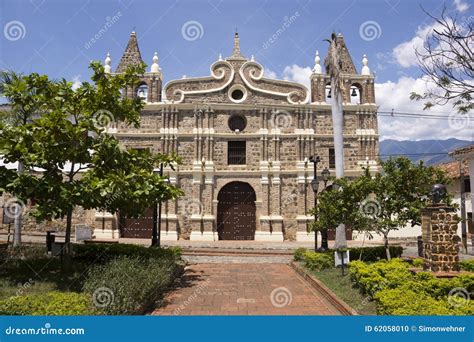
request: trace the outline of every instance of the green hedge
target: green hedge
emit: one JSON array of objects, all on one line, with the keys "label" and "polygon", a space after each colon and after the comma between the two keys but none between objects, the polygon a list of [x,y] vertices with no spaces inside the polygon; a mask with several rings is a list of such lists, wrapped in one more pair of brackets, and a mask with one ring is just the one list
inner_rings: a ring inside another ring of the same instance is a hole
[{"label": "green hedge", "polygon": [[321,270],[333,267],[334,263],[334,262],[333,258],[329,255],[324,253],[320,253],[309,251],[307,251],[303,254],[302,259],[305,263],[306,267],[312,270],[314,270],[321,271]]},{"label": "green hedge", "polygon": [[91,295],[94,303],[100,313],[112,315],[125,314],[141,314],[154,304],[172,284],[175,278],[181,274],[183,270],[183,266],[170,257],[158,259],[150,258],[141,258],[119,257],[105,264],[93,268],[89,273],[84,285],[83,290]]},{"label": "green hedge", "polygon": [[42,294],[15,296],[0,301],[0,315],[90,315],[94,313],[90,295],[71,292],[57,292],[53,291]]},{"label": "green hedge", "polygon": [[474,272],[474,259],[470,260],[468,260],[462,261],[460,263],[461,269],[466,271],[473,272]]},{"label": "green hedge", "polygon": [[354,261],[349,264],[350,278],[360,290],[375,301],[378,313],[384,315],[474,315],[474,302],[462,299],[474,291],[474,275],[462,275],[451,279],[437,278],[429,272],[421,272],[414,274],[409,271],[410,264],[399,259],[394,259],[390,261],[380,261],[369,265],[360,261]]},{"label": "green hedge", "polygon": [[[359,260],[367,262],[374,262],[380,260],[386,259],[386,251],[384,246],[377,246],[373,247],[356,247],[348,248],[350,257],[350,260]],[[399,246],[389,246],[390,253],[392,258],[398,258],[402,255],[403,251],[403,247]],[[305,248],[297,248],[294,253],[294,260],[298,261],[302,261],[304,254],[309,250]],[[331,249],[321,253],[330,255],[333,258],[335,250]]]},{"label": "green hedge", "polygon": [[181,249],[176,247],[168,248],[155,248],[129,244],[124,244],[88,243],[86,244],[76,244],[73,248],[74,258],[76,259],[102,263],[106,262],[119,257],[129,257],[133,258],[137,257],[146,258],[162,259],[179,261],[181,257]]}]

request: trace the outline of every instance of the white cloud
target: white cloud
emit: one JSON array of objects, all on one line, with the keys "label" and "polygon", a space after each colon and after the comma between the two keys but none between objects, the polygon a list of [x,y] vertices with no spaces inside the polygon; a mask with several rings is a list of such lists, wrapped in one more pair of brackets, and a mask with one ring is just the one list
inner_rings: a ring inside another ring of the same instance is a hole
[{"label": "white cloud", "polygon": [[264,76],[271,79],[277,79],[277,73],[274,71],[268,68],[265,68],[264,71]]},{"label": "white cloud", "polygon": [[408,41],[401,43],[395,47],[392,51],[393,60],[401,66],[406,68],[418,65],[417,64],[417,58],[415,52],[416,50],[420,51],[423,47],[424,42],[427,36],[431,34],[436,27],[437,29],[440,25],[436,23],[433,23],[428,25],[424,26],[418,28],[414,37]]},{"label": "white cloud", "polygon": [[[388,81],[384,83],[375,84],[376,103],[380,106],[379,111],[390,112],[394,109],[394,116],[379,116],[379,132],[381,136],[381,140],[386,139],[408,140],[457,138],[469,140],[473,140],[474,120],[466,120],[452,108],[449,104],[445,106],[436,106],[427,111],[423,111],[423,101],[413,101],[409,98],[411,92],[424,93],[429,85],[426,78],[400,77],[397,82]],[[412,118],[397,117],[397,112],[430,114],[447,116],[451,113],[452,121],[446,118],[440,119]]]},{"label": "white cloud", "polygon": [[295,64],[294,64],[290,66],[286,66],[283,72],[284,78],[289,79],[287,80],[294,81],[300,83],[304,85],[309,89],[310,87],[310,77],[312,73],[312,71],[310,67],[301,67]]},{"label": "white cloud", "polygon": [[454,0],[454,4],[456,8],[456,10],[460,12],[464,12],[469,9],[470,5],[467,3],[462,2],[462,0]]},{"label": "white cloud", "polygon": [[[379,128],[380,140],[386,139],[407,140],[436,139],[445,139],[454,137],[460,139],[473,140],[474,120],[463,122],[463,118],[459,114],[455,114],[455,110],[449,105],[441,107],[436,106],[426,111],[423,110],[424,102],[410,100],[410,93],[415,92],[421,94],[425,93],[429,84],[426,78],[414,78],[403,75],[396,81],[390,81],[375,84],[375,91],[376,101],[379,106],[379,111],[390,112],[394,109],[394,116],[379,116]],[[310,83],[311,67],[304,67],[294,64],[284,68],[283,75],[290,80],[303,84],[309,88]],[[397,116],[396,112],[431,114],[447,116],[449,113],[453,113],[454,119],[458,118],[461,123],[453,124],[446,118],[441,119],[409,118]]]},{"label": "white cloud", "polygon": [[72,89],[75,90],[80,87],[81,83],[81,76],[80,74],[78,75],[73,76],[72,81],[73,82]]}]

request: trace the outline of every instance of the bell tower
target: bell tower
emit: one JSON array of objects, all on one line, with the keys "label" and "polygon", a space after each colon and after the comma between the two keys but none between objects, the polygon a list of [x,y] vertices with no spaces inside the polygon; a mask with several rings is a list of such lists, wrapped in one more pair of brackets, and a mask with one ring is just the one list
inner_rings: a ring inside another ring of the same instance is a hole
[{"label": "bell tower", "polygon": [[[341,54],[340,58],[341,62],[341,71],[344,82],[343,91],[343,104],[375,104],[374,85],[374,76],[372,75],[368,66],[368,60],[365,54],[362,60],[363,65],[360,75],[357,71],[352,60],[352,58],[348,50],[343,37],[340,32],[337,37],[337,43],[340,47]],[[315,58],[315,65],[311,77],[311,103],[326,103],[329,96],[330,77],[322,72],[321,59],[317,50]],[[353,97],[358,97],[357,101],[354,101]]]},{"label": "bell tower", "polygon": [[[158,55],[156,51],[152,59],[152,64],[149,71],[140,76],[140,83],[135,88],[129,87],[124,90],[124,96],[131,98],[138,96],[148,103],[157,103],[162,101],[162,76],[161,69],[158,64]],[[138,44],[136,33],[132,31],[127,46],[121,58],[117,68],[114,74],[119,74],[124,73],[129,66],[140,65],[143,61]],[[105,71],[110,73],[111,68],[110,65],[111,61],[110,54],[108,54],[105,63]]]}]

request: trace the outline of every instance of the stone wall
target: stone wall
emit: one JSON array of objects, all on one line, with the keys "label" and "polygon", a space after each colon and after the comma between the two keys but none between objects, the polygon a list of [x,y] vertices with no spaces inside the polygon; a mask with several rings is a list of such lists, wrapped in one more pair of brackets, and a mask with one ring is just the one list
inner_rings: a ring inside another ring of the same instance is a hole
[{"label": "stone wall", "polygon": [[424,269],[430,271],[437,272],[441,271],[448,272],[460,270],[459,263],[459,238],[457,235],[458,216],[453,208],[443,206],[432,206],[427,208],[422,211],[422,233],[424,249],[424,256],[425,262]]}]

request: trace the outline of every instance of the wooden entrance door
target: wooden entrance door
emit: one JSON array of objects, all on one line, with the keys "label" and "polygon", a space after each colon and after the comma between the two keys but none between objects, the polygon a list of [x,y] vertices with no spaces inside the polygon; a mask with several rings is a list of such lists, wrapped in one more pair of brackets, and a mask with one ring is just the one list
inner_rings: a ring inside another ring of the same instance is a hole
[{"label": "wooden entrance door", "polygon": [[255,205],[256,197],[254,190],[248,183],[238,182],[231,182],[222,188],[218,195],[217,224],[217,228],[219,240],[254,240],[256,227],[256,209]]},{"label": "wooden entrance door", "polygon": [[128,238],[147,238],[147,239],[152,237],[153,221],[154,207],[149,207],[151,208],[146,209],[144,213],[141,217],[137,218],[129,218],[121,216],[119,220],[120,225],[121,237]]}]

